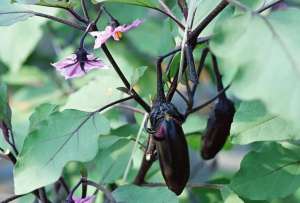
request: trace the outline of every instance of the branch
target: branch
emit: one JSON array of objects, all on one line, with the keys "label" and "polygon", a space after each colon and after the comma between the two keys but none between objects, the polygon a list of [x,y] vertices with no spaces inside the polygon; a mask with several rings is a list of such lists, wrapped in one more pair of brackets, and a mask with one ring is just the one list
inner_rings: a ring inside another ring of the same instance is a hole
[{"label": "branch", "polygon": [[31,14],[40,17],[45,18],[61,23],[69,26],[79,30],[85,31],[86,27],[82,26],[79,25],[70,21],[62,19],[57,17],[42,13],[29,10],[25,11],[18,11],[4,12],[0,12],[0,15],[13,14],[23,13],[26,14]]},{"label": "branch", "polygon": [[271,8],[279,3],[283,2],[283,0],[278,0],[276,1],[275,1],[271,3],[270,3],[263,7],[257,10],[258,13],[260,13],[270,8]]},{"label": "branch", "polygon": [[184,30],[185,28],[185,27],[176,17],[165,3],[161,0],[159,0],[160,5],[161,5],[164,10],[158,9],[158,8],[154,10],[157,10],[171,18],[180,28]]},{"label": "branch", "polygon": [[[222,188],[224,186],[220,184],[198,183],[188,183],[186,186],[186,187],[191,188],[197,188],[210,189],[214,189],[218,190]],[[140,186],[151,187],[166,187],[168,186],[164,183],[145,183]]]},{"label": "branch", "polygon": [[229,85],[226,87],[221,91],[219,92],[218,93],[216,96],[205,102],[199,106],[194,108],[186,113],[185,116],[186,117],[190,114],[195,112],[203,108],[214,101],[220,97],[220,95],[224,94],[224,92],[231,86]]},{"label": "branch", "polygon": [[23,195],[14,195],[2,201],[1,203],[8,203],[21,197],[25,196],[25,194],[21,194]]},{"label": "branch", "polygon": [[88,10],[87,12],[86,0],[81,0],[81,2],[83,13],[86,19],[89,21],[90,18],[89,17]]},{"label": "branch", "polygon": [[193,47],[196,43],[197,39],[200,34],[210,23],[221,11],[227,7],[229,3],[228,4],[227,0],[222,0],[216,7],[216,8],[211,11],[203,20],[191,33],[188,38],[188,40]]},{"label": "branch", "polygon": [[106,45],[104,43],[101,47],[103,51],[112,65],[115,70],[124,84],[127,89],[131,92],[133,97],[136,101],[137,102],[149,113],[151,110],[150,106],[143,100],[131,86],[130,84],[123,73],[122,72],[114,59],[108,49]]},{"label": "branch", "polygon": [[94,187],[98,190],[103,192],[103,193],[109,201],[109,202],[113,203],[117,203],[117,202],[110,191],[101,185],[89,180],[86,180],[87,184]]}]

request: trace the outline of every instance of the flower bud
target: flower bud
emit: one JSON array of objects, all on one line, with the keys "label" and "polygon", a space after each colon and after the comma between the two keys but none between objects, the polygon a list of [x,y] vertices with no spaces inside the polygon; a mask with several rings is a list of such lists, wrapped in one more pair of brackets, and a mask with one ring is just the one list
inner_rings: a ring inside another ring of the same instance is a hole
[{"label": "flower bud", "polygon": [[201,154],[202,158],[206,160],[214,158],[217,153],[222,149],[230,133],[230,129],[233,119],[235,111],[234,105],[230,100],[225,97],[226,98],[220,98],[214,109],[211,113],[208,120],[207,125],[206,131],[202,139],[203,139],[203,146],[201,152]]},{"label": "flower bud", "polygon": [[187,143],[181,125],[180,115],[175,107],[171,104],[162,104],[158,109],[154,109],[151,115],[151,123],[155,125],[155,132],[153,136],[154,138],[159,160],[161,171],[168,188],[178,195],[181,194],[188,180],[189,176],[189,157]]}]

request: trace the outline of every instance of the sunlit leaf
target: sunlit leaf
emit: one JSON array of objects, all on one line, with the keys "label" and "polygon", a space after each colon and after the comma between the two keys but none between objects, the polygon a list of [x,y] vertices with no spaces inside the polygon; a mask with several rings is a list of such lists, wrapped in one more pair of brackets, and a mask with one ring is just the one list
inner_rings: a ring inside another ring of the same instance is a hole
[{"label": "sunlit leaf", "polygon": [[[96,156],[98,149],[98,145],[97,141],[100,134],[108,134],[110,129],[108,121],[104,117],[99,114],[95,115],[88,120],[87,119],[89,114],[75,110],[64,110],[66,111],[52,113],[48,118],[40,123],[38,128],[30,133],[26,138],[15,168],[14,172],[15,194],[24,194],[46,185],[53,183],[59,178],[63,168],[69,161],[79,161],[84,162],[92,160]],[[48,106],[44,106],[45,110],[49,110]],[[40,114],[43,120],[45,114]]]},{"label": "sunlit leaf", "polygon": [[264,200],[284,197],[296,191],[300,186],[300,170],[299,172],[300,151],[299,147],[289,149],[277,144],[271,144],[258,151],[253,151],[246,155],[241,164],[241,168],[233,178],[229,186],[239,195],[248,199],[257,200]]}]

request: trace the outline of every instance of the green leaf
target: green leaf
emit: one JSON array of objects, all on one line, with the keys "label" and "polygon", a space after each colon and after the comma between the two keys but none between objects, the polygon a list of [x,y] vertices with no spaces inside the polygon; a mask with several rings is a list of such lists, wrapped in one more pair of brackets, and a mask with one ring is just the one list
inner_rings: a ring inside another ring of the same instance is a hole
[{"label": "green leaf", "polygon": [[[86,165],[88,169],[89,178],[102,183],[103,184],[112,183],[122,178],[130,157],[134,143],[125,139],[122,139],[118,137],[112,136],[106,136],[106,138],[100,138],[99,145],[101,149],[93,161],[90,162]],[[112,142],[116,142],[110,146],[109,146]]]},{"label": "green leaf", "polygon": [[182,125],[185,134],[190,134],[203,132],[205,130],[206,126],[207,119],[204,118],[197,115],[190,115],[184,123],[183,126]]},{"label": "green leaf", "polygon": [[73,8],[76,4],[76,0],[16,0],[16,2],[26,4],[31,4],[36,5],[49,7],[66,8]]},{"label": "green leaf", "polygon": [[[41,25],[46,22],[44,19],[33,18],[29,21],[20,22],[8,27],[0,27],[0,31],[1,35],[0,42],[1,46],[0,53],[0,60],[9,67],[11,71],[16,71],[21,68],[22,65],[34,49],[37,44],[42,36]],[[30,33],[29,37],[26,33]]]},{"label": "green leaf", "polygon": [[55,112],[58,111],[58,107],[57,105],[47,104],[42,104],[36,108],[34,113],[30,116],[29,121],[30,119],[30,124],[29,131],[31,132],[36,129],[38,128],[38,126],[42,121],[47,120],[50,115]]},{"label": "green leaf", "polygon": [[248,199],[255,200],[264,200],[284,197],[296,191],[300,186],[300,170],[299,172],[300,151],[300,147],[288,149],[278,144],[265,145],[260,151],[253,151],[247,154],[241,163],[241,168],[232,179],[230,186],[237,194]]},{"label": "green leaf", "polygon": [[268,113],[264,105],[259,101],[253,101],[249,102],[242,102],[239,107],[235,115],[234,120],[231,127],[231,138],[233,143],[238,144],[248,144],[252,142],[261,141],[266,141],[289,140],[298,140],[300,137],[299,131],[298,131],[288,122],[278,116],[275,116]]},{"label": "green leaf", "polygon": [[131,77],[131,81],[130,79],[131,83],[130,82],[131,86],[132,87],[137,84],[139,80],[144,74],[148,67],[147,66],[144,66],[134,69],[134,71]]},{"label": "green leaf", "polygon": [[11,25],[17,22],[26,20],[26,19],[35,15],[28,13],[21,13],[7,14],[7,12],[16,11],[24,11],[25,9],[26,8],[22,6],[17,4],[12,4],[8,1],[10,0],[2,0],[0,3],[0,26],[6,26]]},{"label": "green leaf", "polygon": [[[89,114],[85,112],[81,112],[76,110],[64,110],[66,111],[52,113],[48,118],[40,123],[38,128],[30,133],[26,138],[21,152],[14,170],[15,194],[24,194],[32,191],[40,187],[53,183],[60,177],[63,167],[70,161],[75,161],[86,162],[92,160],[96,155],[98,151],[98,144],[97,142],[99,135],[108,134],[110,130],[109,123],[101,114],[96,114],[87,121]],[[43,120],[45,114],[42,112],[40,120]]]},{"label": "green leaf", "polygon": [[224,203],[244,203],[244,201],[237,196],[228,186],[224,186],[221,190],[221,193]]},{"label": "green leaf", "polygon": [[234,80],[231,87],[232,93],[242,100],[249,100],[258,99],[262,100],[270,113],[279,116],[287,121],[292,121],[293,126],[297,126],[300,119],[300,113],[298,106],[300,98],[300,83],[299,79],[300,73],[300,46],[298,46],[300,39],[300,29],[299,25],[300,13],[299,9],[292,8],[282,11],[274,12],[269,16],[261,16],[250,14],[240,15],[230,19],[225,22],[215,30],[216,34],[210,44],[211,49],[218,57],[227,62],[232,64],[232,68],[238,67],[239,71]]},{"label": "green leaf", "polygon": [[154,203],[152,202],[159,203],[167,203],[165,202],[174,203],[179,202],[177,196],[165,187],[158,187],[154,188],[146,187],[140,187],[133,185],[125,185],[127,186],[122,186],[117,188],[113,193],[113,195],[115,198],[117,202],[122,202],[139,203],[143,202],[144,203]]},{"label": "green leaf", "polygon": [[124,85],[122,83],[118,78],[115,72],[114,74],[114,70],[110,69],[111,70],[101,70],[101,75],[84,86],[76,92],[70,95],[64,109],[76,109],[84,111],[93,111],[109,103],[121,98],[123,93],[115,89]]},{"label": "green leaf", "polygon": [[128,4],[136,5],[144,7],[158,8],[159,6],[158,0],[92,0],[94,3],[109,2],[123,3]]}]

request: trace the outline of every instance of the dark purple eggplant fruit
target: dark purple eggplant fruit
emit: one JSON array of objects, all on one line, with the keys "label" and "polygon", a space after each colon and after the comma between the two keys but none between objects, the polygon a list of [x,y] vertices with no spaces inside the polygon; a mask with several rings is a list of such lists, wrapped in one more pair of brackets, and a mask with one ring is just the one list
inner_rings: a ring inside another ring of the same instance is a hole
[{"label": "dark purple eggplant fruit", "polygon": [[155,105],[151,113],[150,117],[151,123],[155,131],[153,135],[158,155],[161,171],[165,181],[169,189],[178,195],[181,194],[189,178],[190,167],[189,166],[189,158],[188,149],[183,130],[181,126],[182,121],[182,117],[175,107],[169,103],[160,103]]},{"label": "dark purple eggplant fruit", "polygon": [[224,97],[220,98],[214,108],[209,117],[205,133],[202,139],[203,139],[203,146],[201,151],[201,155],[203,159],[208,160],[214,158],[218,152],[222,149],[230,133],[230,129],[233,119],[235,112],[235,108],[233,102],[224,96]]}]

